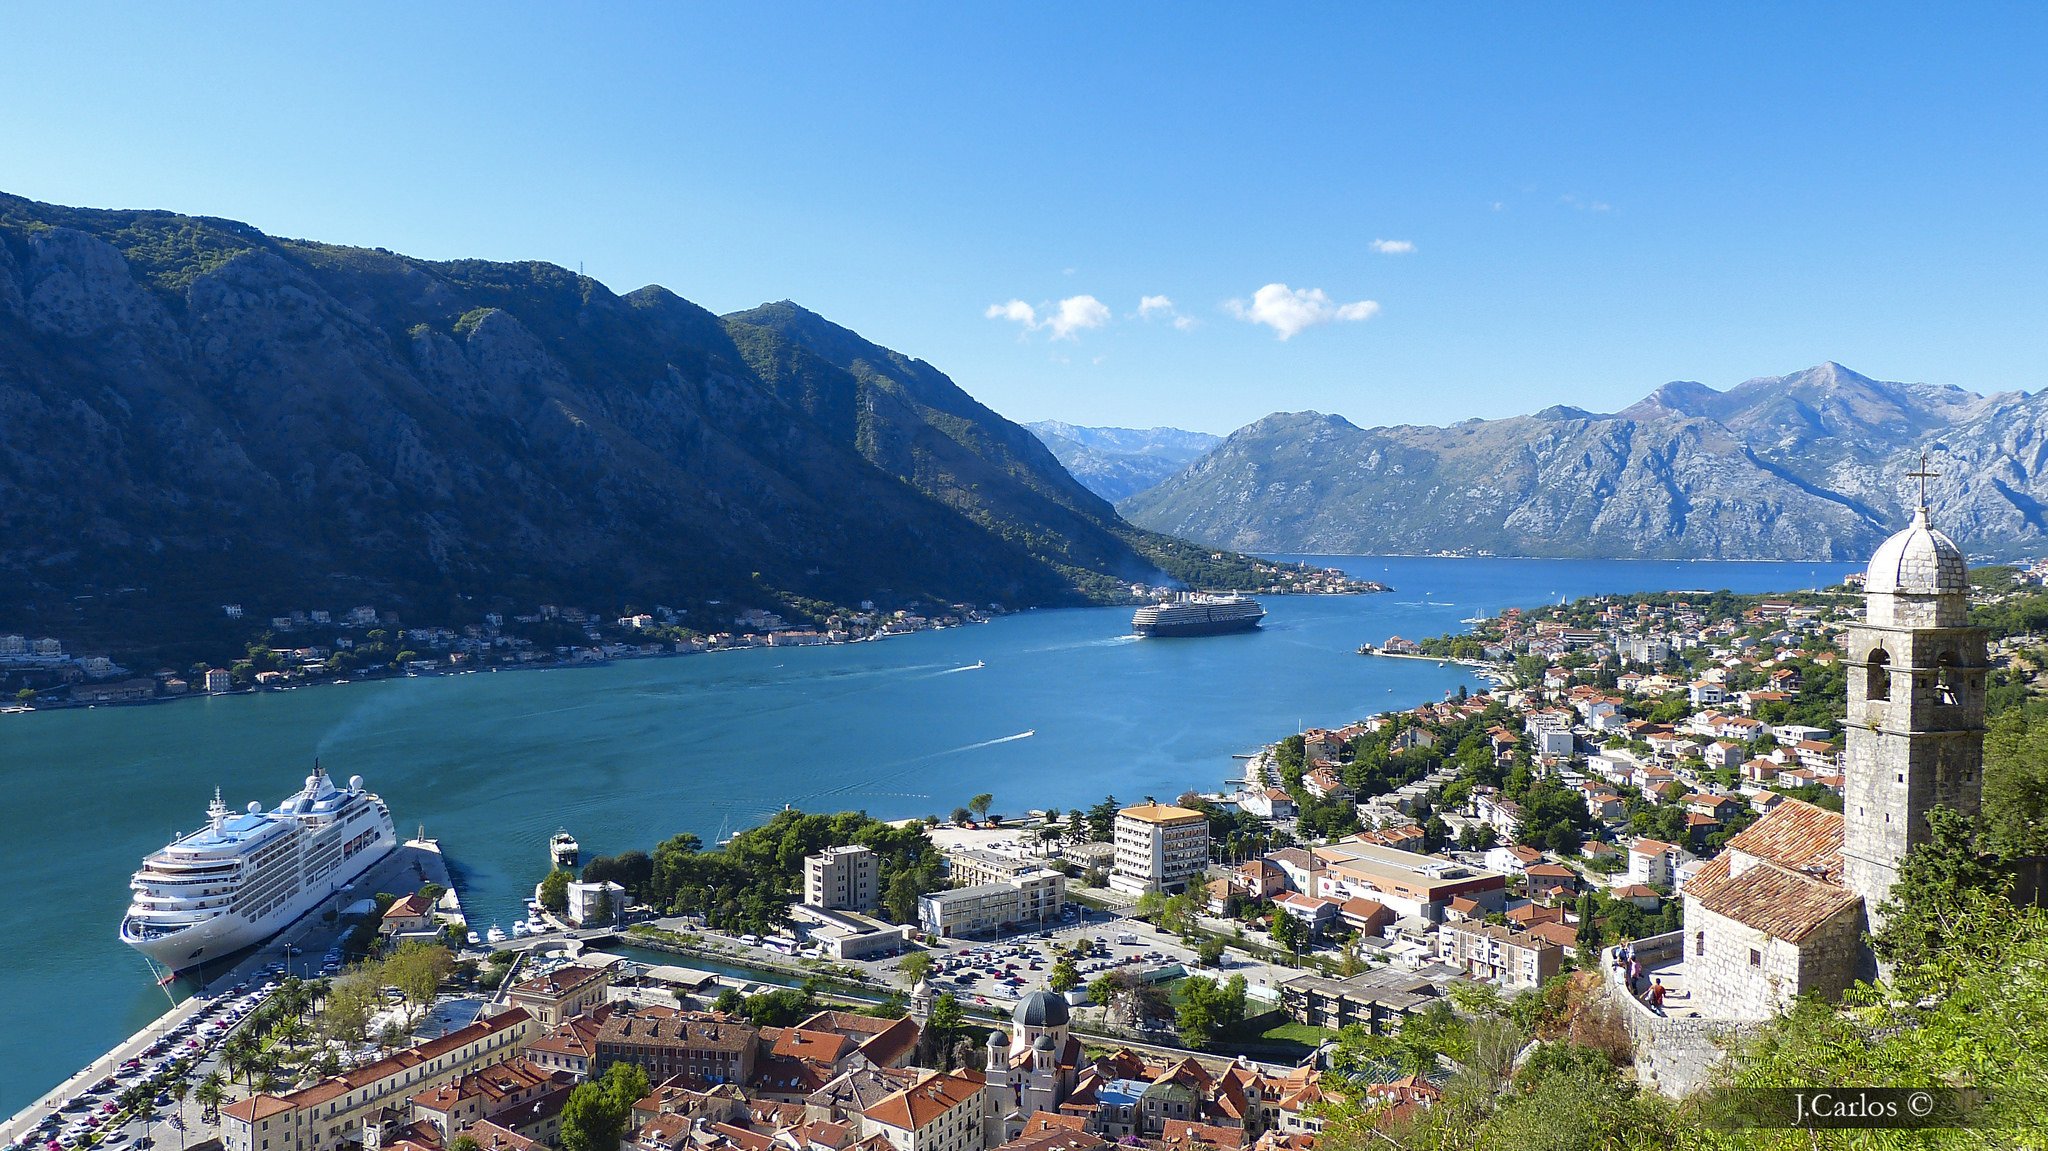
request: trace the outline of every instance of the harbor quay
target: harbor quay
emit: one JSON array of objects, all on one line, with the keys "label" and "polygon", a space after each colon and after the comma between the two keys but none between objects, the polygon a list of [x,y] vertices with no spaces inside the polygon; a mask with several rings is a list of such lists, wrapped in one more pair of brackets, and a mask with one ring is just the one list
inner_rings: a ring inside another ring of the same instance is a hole
[{"label": "harbor quay", "polygon": [[[256,1003],[267,996],[265,971],[274,968],[286,975],[318,976],[321,955],[340,941],[350,928],[341,911],[379,891],[413,891],[430,882],[456,893],[458,918],[460,897],[438,841],[422,837],[404,842],[345,889],[336,892],[223,971],[211,974],[187,999],[171,1003],[163,1014],[49,1090],[34,1102],[0,1123],[0,1146],[12,1146],[81,1094],[106,1079],[115,1078],[123,1063],[143,1058],[142,1054],[206,1012],[210,1006],[238,987],[249,987]],[[205,1041],[201,1052],[216,1048],[236,1030],[231,1026]]]}]

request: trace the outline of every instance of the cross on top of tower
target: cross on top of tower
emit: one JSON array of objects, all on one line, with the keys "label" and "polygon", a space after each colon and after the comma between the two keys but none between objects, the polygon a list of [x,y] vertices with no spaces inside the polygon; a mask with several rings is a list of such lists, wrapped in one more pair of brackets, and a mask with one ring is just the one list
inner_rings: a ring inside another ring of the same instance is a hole
[{"label": "cross on top of tower", "polygon": [[1927,489],[1926,481],[1930,478],[1934,478],[1943,474],[1929,469],[1928,462],[1928,454],[1924,451],[1920,452],[1919,466],[1917,470],[1906,473],[1907,478],[1915,478],[1919,479],[1920,493],[1919,506],[1922,511],[1926,511],[1927,503]]}]

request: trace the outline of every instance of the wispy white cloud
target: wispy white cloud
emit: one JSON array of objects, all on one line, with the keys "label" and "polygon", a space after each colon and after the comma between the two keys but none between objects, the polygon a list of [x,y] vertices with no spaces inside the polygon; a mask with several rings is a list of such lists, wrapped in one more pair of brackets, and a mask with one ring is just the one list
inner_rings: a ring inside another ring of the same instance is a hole
[{"label": "wispy white cloud", "polygon": [[1400,240],[1374,239],[1371,243],[1371,247],[1377,252],[1384,254],[1411,254],[1417,249],[1413,241]]},{"label": "wispy white cloud", "polygon": [[1004,320],[1019,323],[1026,331],[1038,327],[1037,313],[1033,306],[1019,299],[1013,299],[1005,303],[990,305],[984,312],[985,318]]},{"label": "wispy white cloud", "polygon": [[1611,204],[1605,201],[1585,198],[1568,192],[1560,198],[1562,203],[1577,210],[1596,213],[1605,213],[1611,211]]},{"label": "wispy white cloud", "polygon": [[1170,322],[1176,330],[1187,331],[1197,326],[1197,321],[1181,313],[1169,297],[1162,295],[1142,295],[1136,315],[1143,320],[1161,320]]},{"label": "wispy white cloud", "polygon": [[1096,297],[1084,294],[1062,299],[1047,316],[1042,325],[1050,330],[1053,339],[1074,339],[1080,331],[1101,328],[1111,320],[1111,310]]},{"label": "wispy white cloud", "polygon": [[1111,319],[1112,311],[1096,297],[1084,294],[1034,306],[1020,299],[1012,299],[1004,303],[991,305],[984,310],[985,318],[1017,323],[1025,333],[1048,329],[1052,338],[1058,340],[1072,340],[1082,331],[1104,327]]},{"label": "wispy white cloud", "polygon": [[1334,301],[1321,289],[1293,289],[1282,283],[1271,283],[1257,290],[1249,302],[1239,299],[1228,300],[1223,307],[1239,320],[1271,327],[1283,342],[1311,327],[1337,322],[1356,322],[1368,319],[1380,310],[1380,304],[1368,299],[1343,304]]}]

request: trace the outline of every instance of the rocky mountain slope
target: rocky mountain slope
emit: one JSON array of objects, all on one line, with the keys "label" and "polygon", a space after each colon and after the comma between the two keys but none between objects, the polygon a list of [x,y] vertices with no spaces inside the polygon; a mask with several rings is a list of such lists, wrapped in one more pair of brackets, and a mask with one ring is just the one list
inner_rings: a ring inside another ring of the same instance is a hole
[{"label": "rocky mountain slope", "polygon": [[1035,437],[975,402],[932,366],[873,345],[789,303],[721,318],[657,286],[621,295],[553,265],[421,261],[392,253],[269,237],[240,223],[164,213],[69,209],[0,195],[0,629],[81,635],[113,647],[169,647],[217,631],[221,603],[244,602],[252,614],[373,602],[431,622],[461,621],[493,607],[557,601],[595,607],[932,599],[1052,604],[1115,597],[1123,581],[1174,573],[1198,580],[1243,562],[1133,528],[1065,473]]},{"label": "rocky mountain slope", "polygon": [[1078,426],[1058,421],[1041,421],[1024,425],[1044,443],[1067,471],[1095,493],[1114,503],[1159,483],[1223,441],[1220,436],[1171,428],[1134,429]]},{"label": "rocky mountain slope", "polygon": [[1918,489],[1906,476],[1926,449],[1941,475],[1929,483],[1934,520],[1974,554],[2011,554],[2048,545],[2048,393],[1979,395],[1951,386],[1880,382],[1831,363],[1789,376],[1754,379],[1722,393],[1697,383],[1669,383],[1622,412],[1602,415],[1559,406],[1526,416],[1439,426],[1358,427],[1339,417],[1312,412],[1276,414],[1242,429],[1183,472],[1119,505],[1132,522],[1222,546],[1254,550],[1341,553],[1486,552],[1523,555],[1751,559],[1859,559],[1908,517]]}]

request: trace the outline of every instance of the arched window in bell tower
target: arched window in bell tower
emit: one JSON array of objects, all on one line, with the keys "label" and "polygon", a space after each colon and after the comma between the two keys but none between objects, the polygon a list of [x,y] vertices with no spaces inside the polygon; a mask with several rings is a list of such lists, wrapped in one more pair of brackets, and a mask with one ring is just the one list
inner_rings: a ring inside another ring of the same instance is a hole
[{"label": "arched window in bell tower", "polygon": [[1935,671],[1935,700],[1936,704],[1953,706],[1959,702],[1958,684],[1959,680],[1953,656],[1948,653],[1944,653],[1937,659]]},{"label": "arched window in bell tower", "polygon": [[1890,695],[1890,684],[1888,668],[1889,660],[1888,653],[1881,647],[1873,650],[1867,659],[1865,676],[1866,698],[1873,701],[1889,700]]}]

